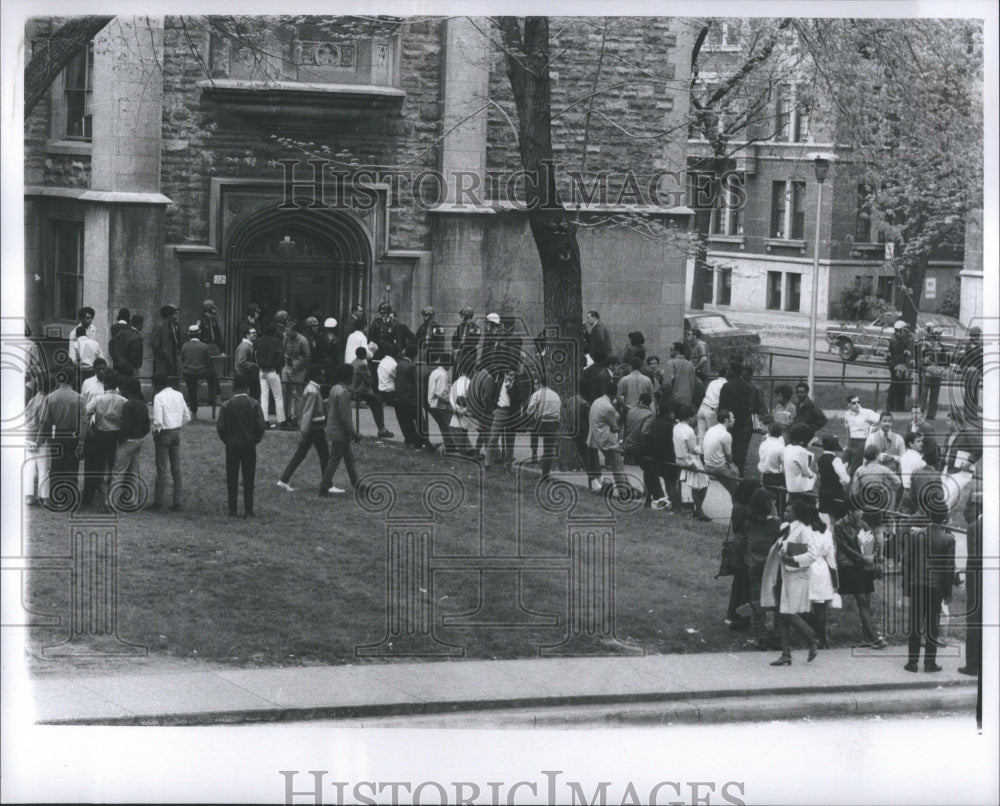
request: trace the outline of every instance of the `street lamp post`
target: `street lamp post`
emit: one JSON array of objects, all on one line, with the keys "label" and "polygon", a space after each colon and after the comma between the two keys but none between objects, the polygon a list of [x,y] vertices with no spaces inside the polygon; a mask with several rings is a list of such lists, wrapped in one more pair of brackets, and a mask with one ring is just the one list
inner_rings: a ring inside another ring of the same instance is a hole
[{"label": "street lamp post", "polygon": [[823,186],[831,163],[837,159],[835,155],[828,153],[815,153],[810,155],[814,162],[815,173],[818,184],[818,190],[811,290],[810,322],[808,356],[808,383],[810,394],[815,395],[815,366],[818,308],[819,268],[820,226],[822,207]]}]

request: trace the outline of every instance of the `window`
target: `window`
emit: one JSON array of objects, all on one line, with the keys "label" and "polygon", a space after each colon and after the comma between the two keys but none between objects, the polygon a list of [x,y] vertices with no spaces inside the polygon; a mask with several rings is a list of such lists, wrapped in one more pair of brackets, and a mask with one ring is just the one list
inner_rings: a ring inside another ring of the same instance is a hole
[{"label": "window", "polygon": [[894,278],[882,276],[877,278],[877,296],[881,299],[888,302],[892,301],[894,285]]},{"label": "window", "polygon": [[710,234],[737,236],[743,234],[743,218],[742,203],[745,197],[739,190],[743,183],[743,174],[729,173],[723,179],[719,195],[712,213],[710,228]]},{"label": "window", "polygon": [[774,138],[781,142],[789,142],[791,138],[791,131],[793,100],[791,89],[788,85],[782,85],[778,90],[776,101]]},{"label": "window", "polygon": [[791,182],[792,194],[791,238],[797,240],[803,240],[805,227],[805,200],[806,184],[803,182]]},{"label": "window", "polygon": [[810,141],[810,120],[809,109],[799,102],[799,89],[790,85],[781,85],[777,92],[775,105],[774,140],[780,142],[804,143]]},{"label": "window", "polygon": [[720,20],[716,19],[711,22],[706,43],[708,50],[725,49],[734,49],[740,45],[742,21],[737,19]]},{"label": "window", "polygon": [[715,273],[716,275],[716,304],[723,305],[731,305],[732,276],[732,268],[717,268]]},{"label": "window", "polygon": [[770,237],[780,239],[785,237],[786,199],[786,183],[782,181],[772,182],[771,217]]},{"label": "window", "polygon": [[54,247],[54,270],[55,288],[53,318],[61,319],[76,320],[78,310],[82,304],[83,246],[83,224],[78,222],[53,221]]},{"label": "window", "polygon": [[785,276],[785,310],[795,312],[800,311],[801,283],[801,274],[797,273],[787,273]]},{"label": "window", "polygon": [[770,310],[781,310],[782,272],[769,271],[767,278],[767,294],[766,307]]},{"label": "window", "polygon": [[76,55],[69,63],[65,69],[64,99],[65,103],[65,130],[62,134],[68,139],[89,141],[92,137],[92,88],[93,66],[93,42],[86,50]]},{"label": "window", "polygon": [[857,211],[855,233],[854,239],[856,243],[871,243],[871,220],[870,209],[868,201],[870,190],[869,186],[865,184],[859,184],[857,191]]}]

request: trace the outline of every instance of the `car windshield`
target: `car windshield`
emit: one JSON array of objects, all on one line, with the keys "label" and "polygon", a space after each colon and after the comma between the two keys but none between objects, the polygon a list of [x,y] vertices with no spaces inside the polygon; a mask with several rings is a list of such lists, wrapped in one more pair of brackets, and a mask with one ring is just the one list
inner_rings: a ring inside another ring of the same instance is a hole
[{"label": "car windshield", "polygon": [[692,320],[692,327],[697,328],[705,332],[711,332],[736,329],[723,315],[711,315],[709,316],[700,316]]}]

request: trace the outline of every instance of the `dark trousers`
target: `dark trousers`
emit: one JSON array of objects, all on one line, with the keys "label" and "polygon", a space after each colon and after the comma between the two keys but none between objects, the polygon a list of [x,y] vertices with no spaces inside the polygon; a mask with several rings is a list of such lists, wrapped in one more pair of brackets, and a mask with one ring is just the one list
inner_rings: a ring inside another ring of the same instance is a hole
[{"label": "dark trousers", "polygon": [[357,486],[358,478],[351,442],[341,442],[331,441],[330,446],[330,460],[323,475],[320,485],[320,495],[326,495],[333,482],[333,477],[342,459],[343,459],[352,486]]},{"label": "dark trousers", "polygon": [[730,595],[726,618],[732,622],[736,622],[741,619],[736,609],[750,600],[750,585],[748,575],[746,568],[740,568],[735,571],[732,578]]},{"label": "dark trousers", "polygon": [[82,501],[85,505],[91,504],[105,477],[109,478],[114,465],[116,455],[118,431],[100,431],[95,429],[89,432],[85,445],[85,474]]},{"label": "dark trousers", "polygon": [[[78,479],[80,460],[76,453],[79,442],[78,437],[57,437],[48,439],[48,446],[52,451],[50,470],[50,497],[57,501],[70,496],[75,499],[79,491],[79,484]],[[57,487],[66,490],[66,494],[57,492]]]},{"label": "dark trousers", "polygon": [[679,476],[679,470],[672,465],[665,464],[648,457],[639,456],[638,465],[642,469],[644,485],[646,492],[646,502],[662,499],[664,495],[668,496],[672,507],[679,509],[681,503],[678,494],[677,483]]},{"label": "dark trousers", "polygon": [[[541,470],[542,479],[550,474],[553,462],[557,456],[557,441],[556,436],[559,429],[559,420],[542,420],[538,424],[531,438],[541,440],[542,447]],[[532,452],[533,456],[537,454],[537,445]]]},{"label": "dark trousers", "polygon": [[919,659],[921,643],[923,642],[925,651],[924,658],[925,665],[935,663],[938,645],[938,632],[942,601],[942,592],[937,588],[919,585],[911,585],[908,591],[909,597],[908,650],[909,662],[915,664]]},{"label": "dark trousers", "polygon": [[301,436],[296,450],[281,476],[281,481],[287,484],[298,467],[308,454],[310,447],[314,447],[320,460],[321,474],[326,472],[329,462],[329,448],[327,444],[323,427],[311,429],[307,434]]},{"label": "dark trousers", "polygon": [[905,379],[894,379],[890,381],[887,403],[887,409],[898,412],[906,410],[906,398],[908,381]]},{"label": "dark trousers", "polygon": [[942,382],[940,377],[924,378],[921,387],[921,404],[925,410],[925,415],[928,420],[932,420],[936,418],[941,386]]},{"label": "dark trousers", "polygon": [[380,432],[385,429],[384,416],[384,408],[382,398],[374,393],[370,392],[358,395],[359,400],[365,401],[372,413],[377,428]]},{"label": "dark trousers", "polygon": [[742,477],[746,458],[753,433],[751,423],[744,425],[735,425],[731,431],[732,439],[732,450],[733,462],[739,470]]},{"label": "dark trousers", "polygon": [[430,413],[437,425],[441,433],[443,442],[443,451],[448,452],[458,451],[459,447],[459,441],[450,424],[452,413],[449,409],[442,409],[434,407],[430,409]]},{"label": "dark trousers", "polygon": [[[188,406],[192,413],[196,415],[198,408],[198,402],[199,382],[205,376],[198,374],[186,374],[183,376],[188,392]],[[212,397],[212,383],[210,378],[208,381],[209,402],[211,403]]]},{"label": "dark trousers", "polygon": [[244,509],[247,514],[254,512],[254,490],[257,454],[256,446],[242,447],[232,447],[226,446],[226,470],[229,513],[235,514],[237,510],[239,477],[241,471],[243,478]]},{"label": "dark trousers", "polygon": [[784,511],[785,500],[786,496],[785,483],[785,478],[783,473],[763,473],[761,480],[762,484],[774,497],[777,510],[780,513]]},{"label": "dark trousers", "polygon": [[418,447],[424,443],[423,438],[417,433],[417,425],[418,409],[416,405],[411,403],[407,403],[397,400],[394,406],[397,420],[403,435],[405,445]]}]

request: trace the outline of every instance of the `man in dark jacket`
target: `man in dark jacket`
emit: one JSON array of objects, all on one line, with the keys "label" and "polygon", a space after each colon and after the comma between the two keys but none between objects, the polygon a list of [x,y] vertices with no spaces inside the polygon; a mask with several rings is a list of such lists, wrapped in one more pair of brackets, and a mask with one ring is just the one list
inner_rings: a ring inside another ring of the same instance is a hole
[{"label": "man in dark jacket", "polygon": [[139,459],[143,443],[150,430],[150,422],[147,404],[142,395],[139,378],[129,377],[121,380],[121,391],[126,398],[121,414],[121,423],[118,435],[119,442],[108,495],[108,507],[127,505],[137,508],[141,505],[141,476],[139,468]]},{"label": "man in dark jacket", "polygon": [[407,448],[418,448],[427,443],[417,430],[419,395],[418,369],[413,360],[417,354],[417,342],[406,346],[403,356],[397,364],[395,380],[395,394],[394,403],[396,416],[404,437],[404,443]]},{"label": "man in dark jacket", "polygon": [[189,340],[181,346],[181,370],[188,392],[188,398],[187,402],[193,418],[197,418],[199,384],[201,379],[209,377],[211,369],[209,345],[200,340],[200,327],[196,324],[192,324],[188,329]]},{"label": "man in dark jacket", "polygon": [[735,421],[731,430],[733,461],[742,477],[747,453],[753,432],[752,423],[752,411],[754,400],[754,388],[744,377],[741,366],[734,362],[727,370],[727,381],[719,393],[719,411],[726,408],[734,415]]},{"label": "man in dark jacket", "polygon": [[128,326],[117,329],[109,344],[109,355],[115,372],[123,373],[122,367],[127,366],[131,368],[133,376],[138,376],[142,367],[144,347],[140,333],[144,322],[144,317],[140,314],[132,314]]},{"label": "man in dark jacket", "polygon": [[160,310],[161,321],[154,327],[151,336],[151,347],[154,359],[153,371],[166,374],[174,388],[179,388],[179,361],[180,339],[177,309],[171,305],[165,305]]},{"label": "man in dark jacket", "polygon": [[238,488],[240,471],[243,475],[244,509],[246,517],[254,517],[254,490],[257,454],[256,446],[263,438],[266,429],[263,412],[258,402],[249,396],[246,376],[237,375],[233,381],[234,396],[221,407],[217,423],[217,433],[225,445],[228,501],[228,515],[234,518],[237,514]]},{"label": "man in dark jacket", "polygon": [[796,394],[796,413],[792,423],[803,423],[812,429],[813,437],[827,424],[827,417],[823,411],[809,396],[810,389],[807,383],[800,382],[795,386]]},{"label": "man in dark jacket", "polygon": [[466,305],[460,311],[461,321],[452,337],[452,351],[457,355],[461,350],[469,348],[477,351],[481,336],[480,329],[474,320],[474,309]]},{"label": "man in dark jacket", "polygon": [[917,672],[922,638],[924,645],[924,672],[938,672],[943,668],[936,663],[938,643],[938,630],[942,604],[951,601],[955,564],[955,539],[942,525],[945,515],[936,512],[927,515],[930,522],[916,525],[902,535],[900,555],[904,596],[909,597],[908,644],[908,662],[904,668],[911,672]]}]

